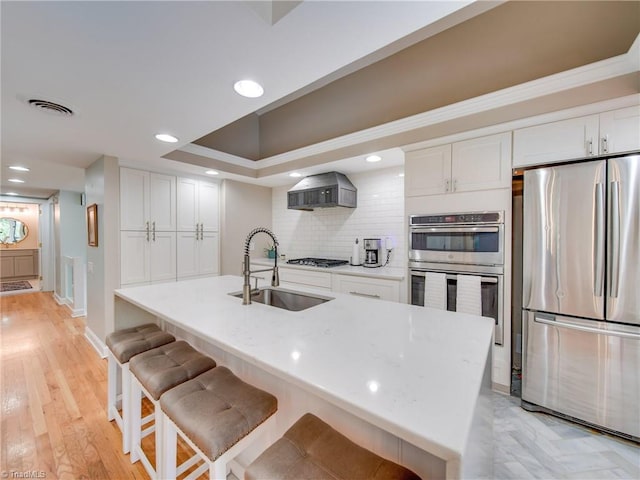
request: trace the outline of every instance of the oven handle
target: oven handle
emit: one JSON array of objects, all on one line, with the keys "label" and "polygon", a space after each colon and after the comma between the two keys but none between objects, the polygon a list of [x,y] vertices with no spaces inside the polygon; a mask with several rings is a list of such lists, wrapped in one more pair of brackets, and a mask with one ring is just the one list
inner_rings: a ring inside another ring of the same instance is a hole
[{"label": "oven handle", "polygon": [[438,227],[411,227],[411,233],[469,233],[473,232],[488,233],[495,233],[500,231],[500,226],[480,227],[468,226],[466,227],[448,227],[444,228]]},{"label": "oven handle", "polygon": [[[481,277],[481,282],[490,283],[498,283],[498,279],[494,277],[483,277],[485,276]],[[413,270],[412,272],[411,270],[411,275],[419,276],[421,277],[425,277],[425,272],[417,271]],[[446,274],[445,278],[448,280],[457,280],[457,275],[451,274]],[[461,273],[461,275],[470,275],[470,273]],[[438,273],[443,273],[441,272],[435,272]]]}]

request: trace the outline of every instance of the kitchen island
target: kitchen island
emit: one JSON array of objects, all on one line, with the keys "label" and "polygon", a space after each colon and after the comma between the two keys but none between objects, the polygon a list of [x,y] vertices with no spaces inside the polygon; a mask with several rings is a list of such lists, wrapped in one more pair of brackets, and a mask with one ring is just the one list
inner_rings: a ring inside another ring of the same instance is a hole
[{"label": "kitchen island", "polygon": [[[492,476],[492,412],[490,398],[490,359],[493,319],[335,293],[319,292],[301,287],[295,290],[331,297],[330,301],[299,312],[293,312],[262,304],[242,305],[242,299],[228,294],[241,291],[242,277],[223,276],[116,290],[116,329],[153,321],[230,368],[241,378],[276,395],[279,403],[276,435],[280,435],[305,412],[311,411],[364,447],[410,468],[424,478],[487,478]],[[248,452],[239,461],[240,466],[260,452]]]}]

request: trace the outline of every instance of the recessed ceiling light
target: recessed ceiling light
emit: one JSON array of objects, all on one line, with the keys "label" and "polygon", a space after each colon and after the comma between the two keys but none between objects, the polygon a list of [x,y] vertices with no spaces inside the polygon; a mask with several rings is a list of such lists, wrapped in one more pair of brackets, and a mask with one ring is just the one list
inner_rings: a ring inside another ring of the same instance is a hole
[{"label": "recessed ceiling light", "polygon": [[158,140],[169,143],[174,143],[178,142],[178,138],[172,135],[168,134],[156,134],[155,137]]},{"label": "recessed ceiling light", "polygon": [[14,192],[8,192],[6,193],[5,194],[5,195],[12,196],[18,196],[18,193]]},{"label": "recessed ceiling light", "polygon": [[252,98],[256,98],[262,96],[264,92],[263,86],[252,80],[239,80],[234,85],[234,90],[239,94],[245,97]]},{"label": "recessed ceiling light", "polygon": [[297,172],[293,172],[288,175],[291,177],[297,178],[302,176],[302,174]]},{"label": "recessed ceiling light", "polygon": [[205,173],[208,175],[218,175],[219,173],[218,171],[212,170],[207,170]]},{"label": "recessed ceiling light", "polygon": [[403,173],[399,173],[398,175],[399,177],[403,177],[406,175]]},{"label": "recessed ceiling light", "polygon": [[21,166],[13,165],[15,166],[9,166],[9,169],[16,171],[25,172],[29,172],[30,170],[29,168]]},{"label": "recessed ceiling light", "polygon": [[9,182],[16,183],[24,183],[24,180],[15,178],[10,178],[12,179],[8,179]]},{"label": "recessed ceiling light", "polygon": [[377,155],[368,155],[365,160],[370,163],[377,162],[382,160],[382,157],[381,157]]}]

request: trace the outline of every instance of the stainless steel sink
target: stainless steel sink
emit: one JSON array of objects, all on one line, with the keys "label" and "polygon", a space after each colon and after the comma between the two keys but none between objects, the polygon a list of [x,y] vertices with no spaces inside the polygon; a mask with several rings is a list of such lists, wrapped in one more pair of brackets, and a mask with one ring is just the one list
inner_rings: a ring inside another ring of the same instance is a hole
[{"label": "stainless steel sink", "polygon": [[[251,298],[251,302],[261,303],[290,311],[301,311],[326,302],[334,299],[333,298],[304,293],[280,288],[276,289],[272,288],[261,288],[252,291]],[[233,292],[228,294],[242,299],[242,291],[238,292]]]}]

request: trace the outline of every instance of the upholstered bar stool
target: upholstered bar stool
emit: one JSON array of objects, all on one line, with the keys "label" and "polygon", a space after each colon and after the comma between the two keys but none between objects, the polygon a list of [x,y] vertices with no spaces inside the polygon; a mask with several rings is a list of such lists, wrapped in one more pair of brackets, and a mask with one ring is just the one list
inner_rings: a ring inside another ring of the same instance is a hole
[{"label": "upholstered bar stool", "polygon": [[[163,445],[164,449],[163,458],[162,477],[166,479],[174,479],[203,459],[204,463],[190,473],[187,479],[194,479],[209,470],[209,479],[226,479],[228,472],[227,463],[255,441],[261,439],[267,442],[273,427],[278,400],[272,395],[240,380],[227,368],[219,366],[163,394],[160,401],[163,414],[165,439]],[[176,468],[176,449],[178,432],[197,454]]]},{"label": "upholstered bar stool", "polygon": [[[106,344],[108,348],[108,396],[107,407],[108,421],[115,420],[122,433],[123,441],[123,453],[130,452],[131,426],[129,417],[130,385],[129,360],[135,355],[168,343],[175,341],[175,336],[163,331],[156,324],[146,324],[141,326],[114,331],[106,337]],[[118,369],[120,369],[122,383],[118,384]],[[118,400],[121,404],[122,414],[118,411]],[[117,395],[119,389],[121,394]]]},{"label": "upholstered bar stool", "polygon": [[418,476],[410,470],[377,455],[353,442],[314,415],[307,413],[302,417],[276,442],[261,454],[245,471],[245,480],[271,479],[312,480],[420,480]]},{"label": "upholstered bar stool", "polygon": [[[199,352],[184,341],[177,341],[140,354],[132,358],[130,362],[131,382],[131,428],[132,434],[130,459],[133,464],[140,459],[151,478],[157,478],[157,467],[160,463],[163,453],[161,412],[158,401],[163,393],[217,366],[214,360]],[[141,419],[141,404],[143,392],[153,404],[154,410],[153,416],[155,420],[154,425],[141,431],[147,419]],[[155,446],[156,458],[154,467],[142,448],[141,442],[142,438],[155,431]]]}]

